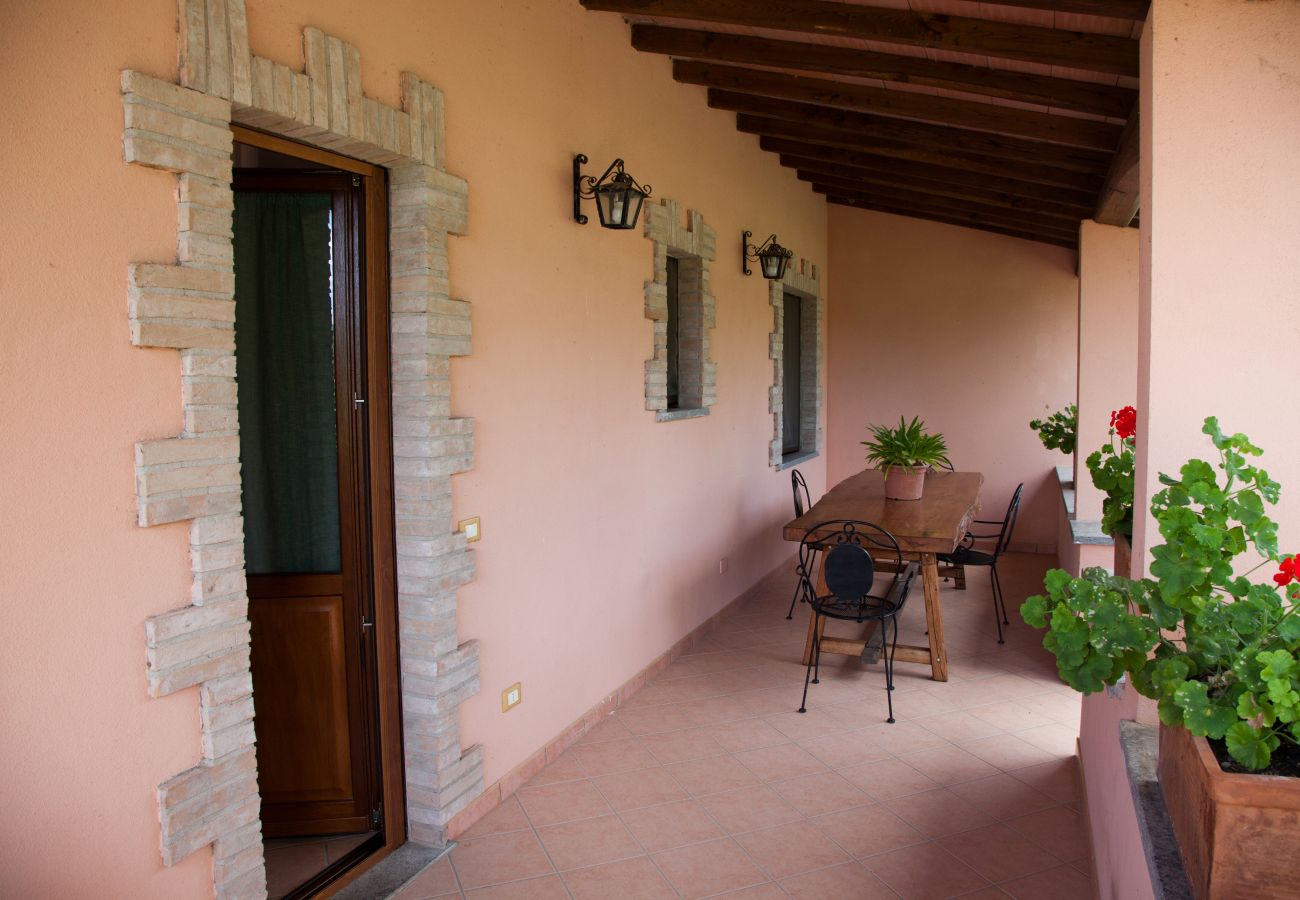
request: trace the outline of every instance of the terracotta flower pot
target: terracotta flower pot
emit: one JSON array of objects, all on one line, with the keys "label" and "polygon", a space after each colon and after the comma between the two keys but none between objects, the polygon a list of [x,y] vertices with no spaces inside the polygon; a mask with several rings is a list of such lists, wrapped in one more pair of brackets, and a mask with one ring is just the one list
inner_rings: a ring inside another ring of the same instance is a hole
[{"label": "terracotta flower pot", "polygon": [[922,499],[926,467],[921,466],[911,467],[893,466],[884,479],[884,494],[886,499],[912,501]]},{"label": "terracotta flower pot", "polygon": [[1193,736],[1185,728],[1160,726],[1159,781],[1196,900],[1244,900],[1248,898],[1300,897],[1300,886],[1295,879],[1295,861],[1300,854],[1300,778],[1223,772],[1206,739]]}]

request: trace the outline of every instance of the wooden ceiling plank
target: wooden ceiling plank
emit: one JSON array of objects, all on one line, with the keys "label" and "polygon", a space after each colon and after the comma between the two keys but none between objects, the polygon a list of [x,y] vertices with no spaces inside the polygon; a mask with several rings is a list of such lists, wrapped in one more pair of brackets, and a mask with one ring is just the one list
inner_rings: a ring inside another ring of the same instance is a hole
[{"label": "wooden ceiling plank", "polygon": [[1118,118],[1127,116],[1137,92],[1127,88],[990,68],[852,48],[653,25],[636,24],[632,26],[632,44],[637,50],[688,58],[806,70],[828,74],[868,78],[959,91]]},{"label": "wooden ceiling plank", "polygon": [[1120,75],[1138,76],[1138,42],[1130,38],[991,21],[983,19],[924,13],[819,0],[582,0],[584,8],[641,17],[682,19],[862,39],[1063,66]]},{"label": "wooden ceiling plank", "polygon": [[918,163],[819,145],[775,138],[760,138],[760,149],[779,154],[782,165],[814,171],[841,172],[857,177],[864,173],[874,178],[891,178],[902,181],[920,179],[936,183],[984,189],[1019,196],[1090,208],[1095,204],[1097,191],[1049,186],[1009,177],[969,172],[955,167]]},{"label": "wooden ceiling plank", "polygon": [[898,208],[936,212],[942,214],[957,214],[978,216],[986,220],[1044,233],[1052,233],[1064,236],[1077,235],[1080,219],[1067,219],[1014,210],[972,201],[950,199],[903,190],[877,189],[866,185],[856,186],[834,183],[831,179],[809,181],[815,192],[826,194],[833,193],[841,196],[854,197],[891,204]]},{"label": "wooden ceiling plank", "polygon": [[690,60],[674,60],[673,73],[676,81],[721,89],[885,116],[927,121],[935,124],[1114,153],[1123,127],[1102,122],[1027,110],[995,104],[949,98],[915,92],[890,90],[826,79],[819,79],[730,65],[722,65]]},{"label": "wooden ceiling plank", "polygon": [[1133,21],[1145,21],[1149,7],[1149,0],[982,0],[986,4],[1045,10],[1067,13],[1122,19]]},{"label": "wooden ceiling plank", "polygon": [[1065,146],[1003,135],[913,121],[711,88],[707,90],[709,106],[730,111],[786,120],[806,125],[820,125],[854,132],[868,142],[888,141],[943,147],[989,156],[1005,163],[1049,163],[1056,167],[1101,176],[1108,170],[1111,153]]},{"label": "wooden ceiling plank", "polygon": [[857,152],[866,151],[876,155],[918,163],[941,165],[966,171],[1003,177],[1011,176],[1049,186],[1100,189],[1102,177],[1099,173],[1083,173],[1044,163],[1009,162],[980,154],[970,153],[934,142],[918,144],[875,137],[865,137],[859,132],[740,113],[737,117],[737,128],[740,132],[781,139],[791,139],[823,146]]},{"label": "wooden ceiling plank", "polygon": [[884,188],[897,187],[922,193],[954,198],[982,201],[1007,208],[1035,212],[1078,220],[1092,215],[1092,204],[1069,200],[1026,196],[997,190],[984,185],[956,183],[913,175],[899,175],[868,170],[837,167],[834,163],[780,156],[782,166],[796,169],[799,178],[806,181],[834,179],[829,183]]},{"label": "wooden ceiling plank", "polygon": [[1010,227],[979,221],[975,221],[968,217],[948,216],[936,213],[901,209],[887,205],[831,194],[825,196],[828,203],[858,209],[878,212],[969,228],[1077,250],[1077,238],[1073,240],[1057,236],[1038,233],[1028,229]]},{"label": "wooden ceiling plank", "polygon": [[1140,201],[1140,121],[1138,108],[1136,103],[1125,127],[1118,149],[1113,159],[1095,209],[1094,217],[1099,223],[1126,227],[1133,221],[1139,211]]}]

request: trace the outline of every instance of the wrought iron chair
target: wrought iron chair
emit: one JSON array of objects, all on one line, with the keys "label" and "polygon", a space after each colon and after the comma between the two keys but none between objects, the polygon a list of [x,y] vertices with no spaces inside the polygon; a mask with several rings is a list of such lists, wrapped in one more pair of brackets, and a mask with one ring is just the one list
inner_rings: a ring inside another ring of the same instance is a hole
[{"label": "wrought iron chair", "polygon": [[[889,723],[895,723],[892,707],[893,669],[898,637],[897,615],[901,612],[919,568],[916,562],[904,563],[899,546],[893,535],[876,525],[858,520],[833,520],[816,525],[807,531],[800,543],[799,583],[802,595],[814,611],[812,652],[806,670],[803,698],[798,712],[805,713],[809,684],[819,683],[819,666],[824,619],[838,619],[863,623],[875,620],[881,629],[880,655],[885,671]],[[875,592],[876,566],[873,556],[893,565],[886,581],[882,572],[882,589]],[[820,593],[815,586],[815,560],[823,554],[822,571],[826,590]],[[863,651],[866,658],[870,645]],[[888,633],[892,624],[892,640]]]},{"label": "wrought iron chair", "polygon": [[[974,525],[996,525],[1001,527],[996,533],[976,534],[968,531],[959,546],[951,553],[937,554],[937,561],[947,566],[940,574],[953,576],[964,588],[964,569],[969,566],[985,566],[990,567],[995,616],[998,632],[998,644],[1004,644],[1003,625],[1009,625],[1004,596],[997,570],[998,559],[1008,546],[1016,524],[1024,484],[1020,483],[1016,489],[1010,502],[1004,520],[972,520]],[[994,541],[992,552],[974,549],[976,541]]]},{"label": "wrought iron chair", "polygon": [[[791,470],[791,476],[793,499],[793,503],[795,518],[802,516],[811,506],[810,494],[804,477],[797,468]],[[792,619],[792,615],[796,604],[801,598],[800,586],[796,584],[787,616],[788,620]]]}]

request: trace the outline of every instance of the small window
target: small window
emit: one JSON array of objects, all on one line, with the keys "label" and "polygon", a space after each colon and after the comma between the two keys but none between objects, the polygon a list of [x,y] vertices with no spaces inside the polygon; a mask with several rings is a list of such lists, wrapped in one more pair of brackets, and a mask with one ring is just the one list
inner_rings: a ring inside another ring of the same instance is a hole
[{"label": "small window", "polygon": [[783,343],[782,454],[786,456],[799,453],[801,449],[802,387],[801,377],[802,369],[802,304],[799,295],[785,293],[783,297]]},{"label": "small window", "polygon": [[679,259],[669,256],[666,261],[667,267],[667,305],[668,313],[666,322],[667,332],[667,408],[671,410],[680,409],[680,347],[681,319],[679,281]]}]

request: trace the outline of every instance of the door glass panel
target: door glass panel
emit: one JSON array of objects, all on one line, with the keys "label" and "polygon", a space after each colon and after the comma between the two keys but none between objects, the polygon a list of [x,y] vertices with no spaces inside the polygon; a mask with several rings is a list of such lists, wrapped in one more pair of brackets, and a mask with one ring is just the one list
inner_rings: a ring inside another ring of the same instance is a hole
[{"label": "door glass panel", "polygon": [[801,380],[802,368],[801,354],[802,346],[802,312],[801,297],[791,294],[784,294],[783,326],[783,337],[783,454],[788,455],[800,451],[801,402],[802,386]]},{"label": "door glass panel", "polygon": [[340,539],[332,268],[331,193],[235,192],[234,253],[236,276],[236,353],[247,571],[250,575],[340,572]]}]

